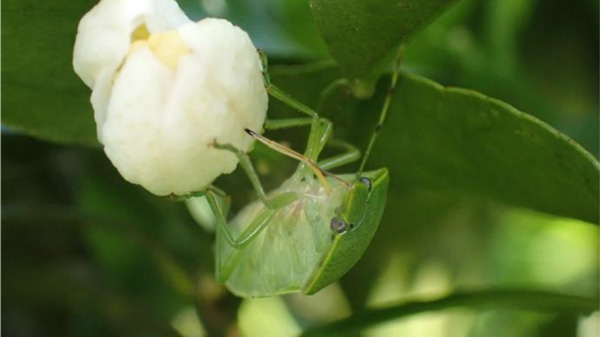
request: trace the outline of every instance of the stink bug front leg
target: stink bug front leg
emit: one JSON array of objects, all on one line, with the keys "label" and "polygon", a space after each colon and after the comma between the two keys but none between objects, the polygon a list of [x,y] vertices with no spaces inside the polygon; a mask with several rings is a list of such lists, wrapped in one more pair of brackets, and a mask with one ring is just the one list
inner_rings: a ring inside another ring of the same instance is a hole
[{"label": "stink bug front leg", "polygon": [[267,197],[266,194],[250,158],[246,153],[229,144],[220,144],[215,141],[211,145],[216,148],[229,151],[235,154],[238,158],[241,166],[248,177],[253,187],[259,198],[264,204],[266,207],[271,208],[278,207],[281,202],[287,200],[289,203],[295,199],[295,194],[289,194],[282,196],[276,201]]},{"label": "stink bug front leg", "polygon": [[268,71],[268,58],[267,56],[262,49],[257,49],[257,52],[259,56],[261,62],[263,77],[266,89],[270,86],[271,82],[270,81],[270,77]]}]

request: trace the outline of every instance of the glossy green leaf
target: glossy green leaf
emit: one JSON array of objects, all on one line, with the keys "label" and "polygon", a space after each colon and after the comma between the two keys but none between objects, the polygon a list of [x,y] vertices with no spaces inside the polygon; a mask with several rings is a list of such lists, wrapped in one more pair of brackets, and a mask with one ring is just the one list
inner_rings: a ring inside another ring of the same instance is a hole
[{"label": "glossy green leaf", "polygon": [[[599,166],[597,161],[578,144],[543,122],[500,101],[469,90],[445,87],[415,75],[403,74],[396,88],[388,118],[374,152],[370,167],[389,166],[392,189],[405,189],[411,187],[463,191],[494,198],[507,203],[563,216],[578,218],[590,222],[598,223],[599,200]],[[354,125],[369,125],[367,120]],[[358,106],[358,112],[369,108]],[[366,112],[361,118],[367,118]]]},{"label": "glossy green leaf", "polygon": [[397,1],[383,0],[310,0],[315,20],[333,56],[347,76],[354,78],[362,77],[368,74],[397,47],[404,42],[421,27],[447,8],[455,0],[401,0]]}]

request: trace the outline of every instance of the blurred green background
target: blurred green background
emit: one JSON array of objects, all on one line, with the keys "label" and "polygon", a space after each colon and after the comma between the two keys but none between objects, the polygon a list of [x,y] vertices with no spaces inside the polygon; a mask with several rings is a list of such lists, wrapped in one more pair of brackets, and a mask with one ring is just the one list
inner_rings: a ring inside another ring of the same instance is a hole
[{"label": "blurred green background", "polygon": [[[342,280],[312,297],[297,295],[251,300],[236,299],[212,279],[214,235],[195,222],[185,204],[159,198],[123,180],[99,148],[62,145],[30,138],[10,127],[2,126],[2,333],[6,336],[293,336],[310,327],[346,317],[361,310],[413,298],[433,298],[454,292],[492,288],[535,289],[599,299],[599,241],[597,225],[513,206],[484,195],[451,188],[393,186],[381,227],[365,256]],[[588,0],[561,1],[557,0],[462,0],[414,36],[406,45],[402,71],[423,75],[445,85],[468,88],[502,100],[542,120],[574,139],[597,158],[599,149],[598,1]],[[318,107],[320,91],[340,73],[334,67],[307,74],[296,74],[291,65],[328,59],[327,47],[319,35],[306,0],[265,1],[255,0],[182,0],[181,7],[194,19],[210,16],[225,17],[248,31],[256,45],[269,54],[274,82],[308,105]],[[511,336],[599,336],[599,313],[588,316],[575,312],[540,312],[515,308],[456,308],[411,316],[359,332],[355,336]],[[295,164],[258,146],[252,155],[267,187],[274,188],[293,170]],[[323,106],[321,113],[334,120],[339,136],[353,137],[357,145],[364,146],[356,121],[343,112],[354,100],[340,100]],[[238,209],[254,196],[244,175],[237,173],[220,178],[217,184],[234,196],[234,209]],[[270,136],[302,150],[307,130],[270,134]],[[376,147],[374,163],[386,164],[383,149],[395,149],[394,137],[387,135]],[[288,116],[291,110],[272,100],[269,115]],[[3,32],[19,29],[5,26],[5,18],[16,25],[3,3]],[[81,17],[94,3],[87,0],[73,17]],[[19,83],[5,82],[3,75],[3,97]],[[376,107],[381,100],[380,93],[371,99]],[[88,95],[81,83],[81,100]],[[382,81],[378,92],[384,92],[387,84]],[[14,106],[3,106],[3,115]]]}]

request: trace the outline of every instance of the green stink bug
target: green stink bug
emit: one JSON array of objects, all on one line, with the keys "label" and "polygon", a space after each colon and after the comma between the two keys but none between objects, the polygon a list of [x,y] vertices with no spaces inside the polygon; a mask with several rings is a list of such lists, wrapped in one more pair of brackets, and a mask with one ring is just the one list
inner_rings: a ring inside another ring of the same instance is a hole
[{"label": "green stink bug", "polygon": [[[219,281],[224,282],[231,291],[240,296],[260,297],[300,291],[306,294],[312,294],[340,278],[357,262],[367,248],[377,229],[385,206],[389,179],[386,168],[360,174],[351,174],[325,177],[325,184],[310,168],[300,165],[295,174],[277,189],[268,194],[269,199],[276,201],[271,205],[266,205],[259,201],[252,203],[244,208],[229,225],[225,225],[223,216],[219,216],[221,224],[217,236],[217,276]],[[209,192],[209,201],[214,212],[222,215],[218,205]],[[238,237],[237,246],[230,243],[232,237]],[[254,134],[259,140],[269,142],[265,138]],[[312,138],[328,138],[312,134]]]},{"label": "green stink bug", "polygon": [[258,201],[249,205],[230,223],[232,232],[239,235],[249,228],[256,220],[266,222],[263,231],[253,240],[241,248],[233,248],[221,235],[217,237],[218,277],[234,293],[241,296],[267,296],[299,291],[308,294],[312,294],[343,276],[361,257],[376,232],[385,204],[389,179],[387,169],[364,173],[360,178],[353,174],[339,176],[350,183],[350,187],[331,179],[332,191],[328,194],[317,180],[307,182],[291,178],[272,194],[276,196],[292,191],[297,193],[297,199],[275,210],[269,209]]},{"label": "green stink bug", "polygon": [[[235,294],[246,297],[261,297],[301,291],[306,294],[312,294],[342,277],[356,263],[366,250],[378,227],[385,207],[389,181],[388,170],[384,168],[368,172],[362,172],[364,166],[389,107],[390,94],[386,99],[377,125],[369,143],[358,174],[332,175],[328,170],[359,159],[359,152],[347,144],[348,152],[322,161],[317,161],[319,155],[331,135],[332,125],[309,108],[291,98],[269,83],[265,76],[269,93],[298,110],[312,116],[307,120],[267,121],[267,127],[278,128],[311,124],[307,148],[304,155],[297,153],[250,130],[246,131],[264,144],[301,162],[294,174],[278,188],[265,195],[251,164],[245,154],[227,145],[214,145],[238,153],[242,165],[248,174],[261,199],[246,206],[228,225],[226,219],[228,205],[225,199],[219,200],[217,192],[210,190],[206,194],[211,208],[217,219],[216,272],[218,281],[223,282]],[[392,90],[397,81],[397,70],[393,75],[391,84]]]},{"label": "green stink bug", "polygon": [[[385,206],[389,181],[388,170],[384,168],[368,172],[363,172],[366,161],[387,113],[391,98],[389,92],[382,109],[379,120],[372,135],[358,172],[354,174],[335,175],[326,171],[360,159],[360,152],[351,145],[338,141],[348,152],[317,162],[319,155],[330,139],[333,124],[320,116],[313,110],[292,98],[270,83],[266,69],[267,65],[266,58],[262,54],[265,85],[269,94],[310,117],[267,121],[264,129],[278,129],[310,125],[311,129],[305,153],[301,154],[264,137],[255,131],[246,129],[247,133],[274,150],[301,161],[295,173],[278,188],[266,194],[247,154],[228,144],[212,144],[215,148],[235,152],[260,199],[244,207],[231,222],[226,222],[230,199],[221,191],[213,186],[199,194],[205,195],[217,222],[216,263],[217,280],[223,283],[235,294],[246,297],[261,297],[301,291],[306,294],[312,294],[342,277],[362,256],[378,228]],[[398,63],[391,80],[391,90],[395,86],[398,76]]]}]

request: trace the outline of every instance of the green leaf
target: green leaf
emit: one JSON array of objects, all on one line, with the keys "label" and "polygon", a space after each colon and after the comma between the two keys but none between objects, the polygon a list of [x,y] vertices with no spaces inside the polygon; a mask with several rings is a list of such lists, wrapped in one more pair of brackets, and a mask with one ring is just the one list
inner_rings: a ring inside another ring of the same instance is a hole
[{"label": "green leaf", "polygon": [[2,123],[15,130],[41,138],[63,143],[73,143],[83,145],[97,145],[96,134],[91,105],[89,101],[90,92],[74,73],[71,64],[74,41],[78,22],[82,15],[94,5],[96,1],[42,1],[24,0],[22,1],[5,1],[2,5],[4,16],[2,23],[2,98]]},{"label": "green leaf", "polygon": [[456,293],[440,299],[428,301],[411,301],[383,308],[367,310],[339,321],[305,331],[301,336],[306,337],[345,335],[379,324],[419,313],[428,312],[457,307],[464,307],[480,309],[491,309],[506,308],[540,310],[538,311],[590,313],[598,309],[597,299],[541,291],[509,290],[489,290],[487,291],[476,291],[460,293]]},{"label": "green leaf", "polygon": [[438,15],[455,0],[401,0],[397,1],[383,0],[310,0],[316,23],[329,47],[330,52],[347,76],[351,78],[358,78],[366,76],[384,60],[397,47],[404,42],[421,27]]},{"label": "green leaf", "polygon": [[[599,205],[599,163],[578,144],[543,122],[500,101],[469,90],[445,87],[415,75],[402,74],[394,93],[388,117],[374,151],[370,167],[388,166],[390,170],[392,189],[423,188],[454,191],[463,191],[486,196],[511,204],[550,213],[598,223]],[[358,124],[363,126],[354,137],[365,134],[364,126],[375,124],[360,118],[373,120],[375,113],[361,113]],[[358,106],[358,111],[373,110],[380,106],[381,101],[373,100]],[[381,97],[386,90],[381,90]]]}]

